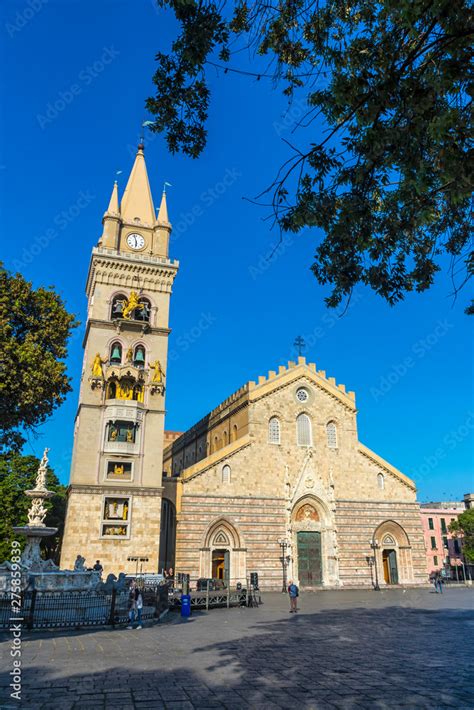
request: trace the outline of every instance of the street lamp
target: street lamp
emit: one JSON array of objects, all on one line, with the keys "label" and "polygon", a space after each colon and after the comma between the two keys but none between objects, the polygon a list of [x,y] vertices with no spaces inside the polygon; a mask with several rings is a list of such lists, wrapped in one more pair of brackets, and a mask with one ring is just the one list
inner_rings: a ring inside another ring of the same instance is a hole
[{"label": "street lamp", "polygon": [[377,557],[376,550],[380,548],[379,542],[376,538],[372,538],[369,543],[370,546],[373,551],[373,562],[375,573],[375,580],[374,591],[380,591],[380,588],[378,580],[378,576]]},{"label": "street lamp", "polygon": [[282,570],[283,574],[282,589],[282,593],[287,593],[287,564],[289,560],[289,555],[287,554],[287,550],[290,546],[286,539],[279,539],[279,545],[281,549]]},{"label": "street lamp", "polygon": [[373,568],[375,560],[374,556],[369,555],[365,557],[370,570],[371,582],[371,584],[374,588]]},{"label": "street lamp", "polygon": [[141,563],[140,566],[140,575],[142,575],[143,566],[143,562],[148,562],[150,558],[146,557],[134,556],[129,556],[128,558],[127,556],[127,561],[136,562],[136,571],[135,575],[137,578],[138,574],[138,564]]}]

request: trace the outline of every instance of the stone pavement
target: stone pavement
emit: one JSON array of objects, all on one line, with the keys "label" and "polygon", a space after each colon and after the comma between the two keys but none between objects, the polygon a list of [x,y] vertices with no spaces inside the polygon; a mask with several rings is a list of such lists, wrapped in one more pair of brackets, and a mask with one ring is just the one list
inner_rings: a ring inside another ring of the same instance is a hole
[{"label": "stone pavement", "polygon": [[141,630],[107,629],[23,633],[23,676],[22,703],[9,699],[10,639],[6,633],[1,635],[0,707],[51,710],[95,708],[146,708],[175,710],[273,708],[396,710],[420,708],[474,709],[474,589],[446,589],[442,597],[431,590],[350,591],[310,593],[300,596],[300,613],[289,615],[286,595],[263,594],[263,605],[257,609],[221,609],[197,613],[187,622],[170,613],[164,622]]}]

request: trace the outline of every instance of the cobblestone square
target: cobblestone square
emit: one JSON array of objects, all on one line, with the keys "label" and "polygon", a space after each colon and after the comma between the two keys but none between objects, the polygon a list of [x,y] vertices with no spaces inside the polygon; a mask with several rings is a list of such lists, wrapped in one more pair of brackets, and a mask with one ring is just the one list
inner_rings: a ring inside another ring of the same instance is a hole
[{"label": "cobblestone square", "polygon": [[91,708],[148,708],[172,710],[299,708],[321,710],[443,708],[470,709],[474,708],[474,644],[474,592],[467,588],[446,588],[443,595],[435,595],[431,589],[407,590],[321,592],[301,595],[299,613],[289,615],[286,595],[264,594],[260,608],[219,609],[196,613],[187,622],[171,612],[162,623],[139,630],[112,629],[24,632],[22,650],[22,703],[9,698],[11,660],[9,634],[1,634],[1,709],[18,707],[45,710]]}]

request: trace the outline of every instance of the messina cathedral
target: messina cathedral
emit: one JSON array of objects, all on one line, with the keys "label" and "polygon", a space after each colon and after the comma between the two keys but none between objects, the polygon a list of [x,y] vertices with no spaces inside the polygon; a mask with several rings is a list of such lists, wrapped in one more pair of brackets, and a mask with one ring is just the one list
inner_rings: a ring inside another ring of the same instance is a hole
[{"label": "messina cathedral", "polygon": [[295,579],[302,588],[371,587],[376,573],[380,585],[418,585],[426,582],[424,541],[414,482],[358,441],[355,395],[302,357],[245,384],[184,433],[164,431],[170,295],[179,264],[169,257],[170,225],[165,193],[156,216],[146,168],[143,144],[139,147],[121,202],[115,183],[103,223],[103,232],[92,254],[86,288],[88,311],[84,342],[85,352],[74,438],[74,445],[61,566],[71,568],[78,553],[84,556],[89,567],[99,558],[106,572],[135,574],[139,557],[142,570],[153,573],[172,566],[176,572],[189,573],[193,581],[200,577],[218,577],[230,584],[246,583],[251,572],[258,572],[260,589],[281,589],[284,579]]}]

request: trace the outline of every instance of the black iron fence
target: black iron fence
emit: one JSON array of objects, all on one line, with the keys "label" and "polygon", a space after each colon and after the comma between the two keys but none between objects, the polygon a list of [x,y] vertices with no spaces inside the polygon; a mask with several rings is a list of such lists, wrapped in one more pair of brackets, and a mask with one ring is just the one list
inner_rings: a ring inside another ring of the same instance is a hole
[{"label": "black iron fence", "polygon": [[[9,592],[1,592],[0,597],[0,628],[9,628],[14,624],[20,623],[28,629],[77,627],[126,624],[129,620],[129,590],[114,590],[110,592],[102,592],[26,591],[21,595],[21,599]],[[157,620],[169,606],[169,584],[162,584],[158,586],[145,586],[141,588],[143,599],[142,620]]]}]

